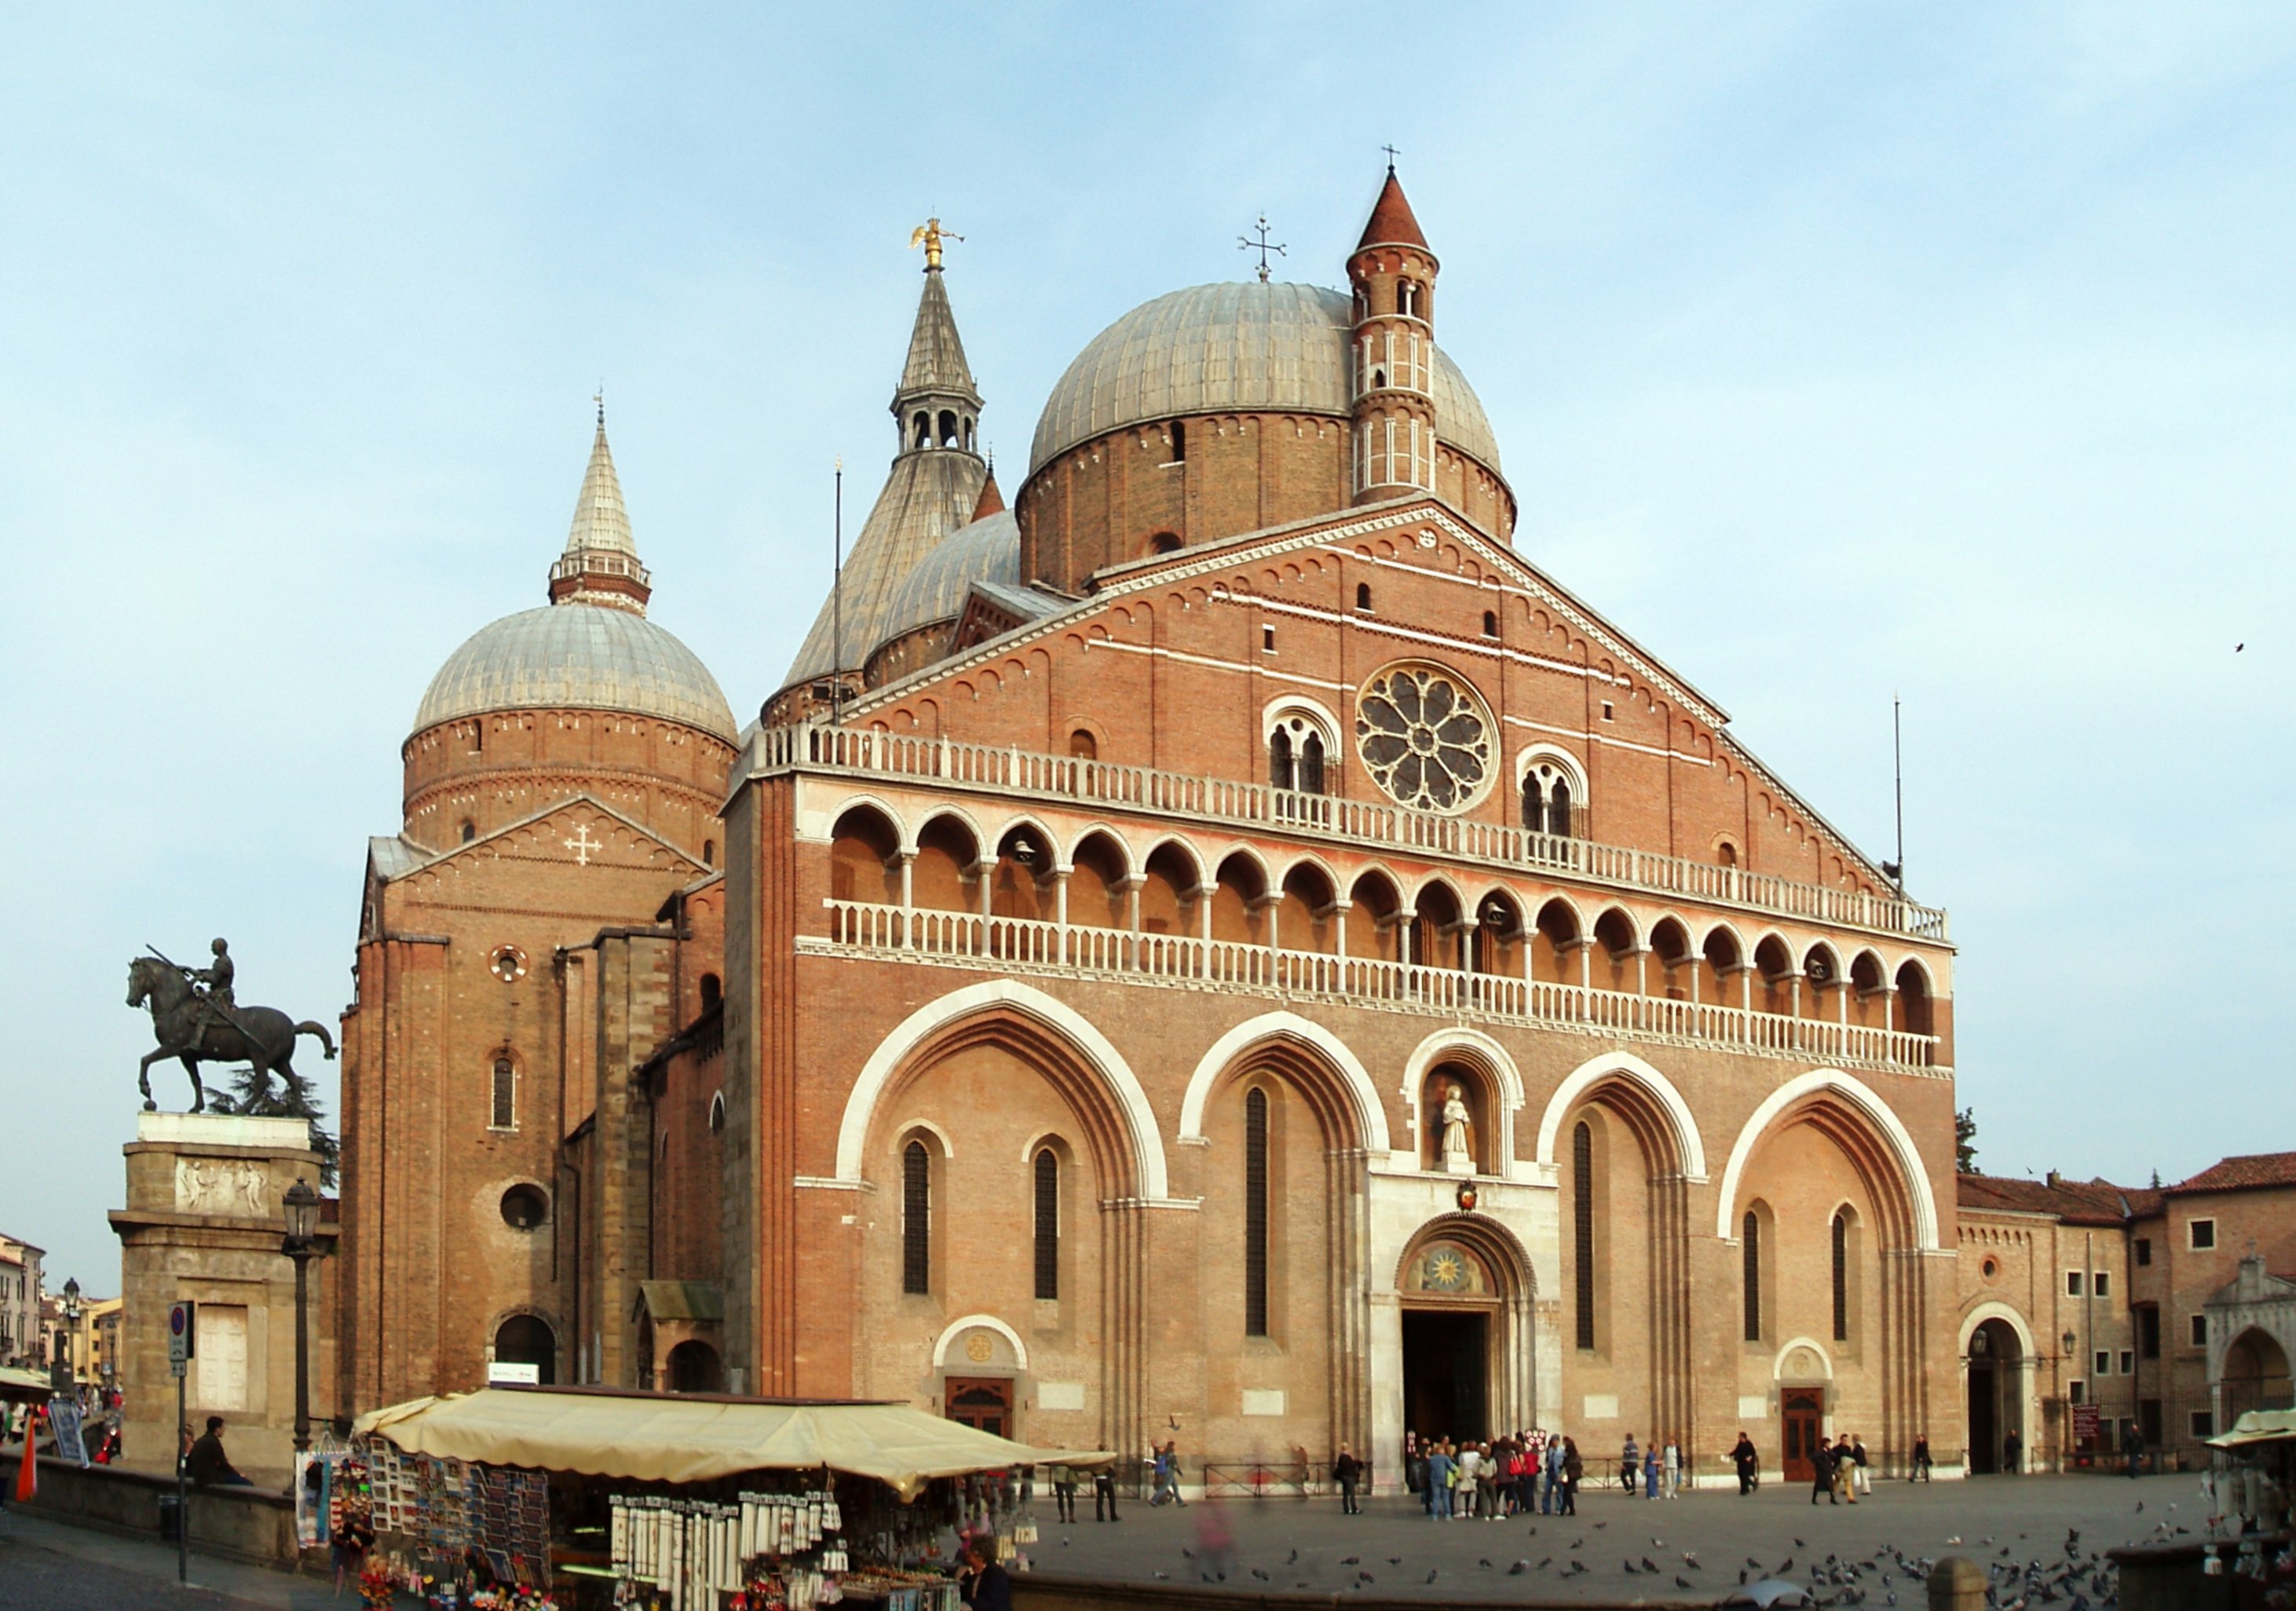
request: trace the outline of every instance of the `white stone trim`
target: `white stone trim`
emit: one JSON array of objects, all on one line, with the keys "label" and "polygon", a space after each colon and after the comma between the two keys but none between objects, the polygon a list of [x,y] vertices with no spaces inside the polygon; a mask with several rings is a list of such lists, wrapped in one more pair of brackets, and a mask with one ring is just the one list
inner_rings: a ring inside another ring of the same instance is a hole
[{"label": "white stone trim", "polygon": [[1915,1247],[1922,1251],[1939,1250],[1937,1211],[1928,1174],[1916,1146],[1899,1117],[1871,1088],[1839,1069],[1821,1068],[1796,1076],[1777,1088],[1750,1116],[1734,1143],[1723,1176],[1718,1204],[1718,1237],[1726,1241],[1733,1239],[1732,1216],[1745,1163],[1767,1128],[1792,1104],[1809,1095],[1828,1092],[1838,1093],[1874,1125],[1890,1145],[1908,1190],[1914,1213]]},{"label": "white stone trim", "polygon": [[1325,1027],[1295,1013],[1281,1010],[1259,1015],[1238,1024],[1218,1038],[1198,1062],[1186,1088],[1180,1110],[1178,1140],[1184,1144],[1204,1144],[1204,1114],[1214,1081],[1247,1050],[1263,1040],[1287,1038],[1298,1040],[1326,1057],[1340,1072],[1355,1106],[1364,1149],[1375,1154],[1391,1150],[1385,1114],[1373,1081],[1362,1062],[1342,1040]]},{"label": "white stone trim", "polygon": [[955,1320],[941,1332],[933,1347],[931,1362],[936,1370],[946,1369],[947,1351],[956,1337],[966,1330],[980,1329],[994,1331],[1004,1337],[1013,1348],[1018,1369],[1024,1371],[1029,1369],[1027,1346],[1015,1329],[1001,1319],[987,1313],[972,1313]]},{"label": "white stone trim", "polygon": [[1109,1086],[1127,1124],[1140,1173],[1140,1196],[1152,1201],[1169,1196],[1166,1158],[1153,1111],[1137,1078],[1122,1056],[1097,1028],[1068,1004],[1015,980],[1003,979],[964,986],[918,1009],[887,1035],[868,1059],[849,1094],[839,1133],[835,1179],[857,1184],[864,1182],[863,1160],[868,1131],[880,1097],[906,1057],[934,1032],[964,1017],[995,1007],[1010,1007],[1036,1018],[1067,1039]]},{"label": "white stone trim", "polygon": [[1630,1052],[1608,1051],[1581,1065],[1562,1081],[1545,1108],[1538,1140],[1535,1161],[1552,1169],[1556,1166],[1555,1148],[1562,1124],[1588,1089],[1604,1078],[1620,1075],[1653,1096],[1669,1118],[1682,1158],[1685,1175],[1692,1183],[1702,1183],[1708,1176],[1702,1137],[1690,1108],[1677,1087],[1655,1067]]},{"label": "white stone trim", "polygon": [[1836,1378],[1834,1366],[1828,1348],[1813,1337],[1798,1336],[1784,1342],[1774,1356],[1771,1378],[1774,1384],[1784,1382],[1783,1367],[1792,1353],[1797,1349],[1808,1348],[1816,1355],[1824,1368],[1824,1379],[1830,1384]]},{"label": "white stone trim", "polygon": [[2000,1300],[1988,1300],[1980,1304],[1964,1316],[1958,1333],[1956,1354],[1964,1360],[1968,1355],[1971,1340],[1976,1329],[1990,1319],[2004,1320],[2016,1334],[2024,1362],[2030,1362],[2041,1357],[2026,1318],[2012,1305]]}]

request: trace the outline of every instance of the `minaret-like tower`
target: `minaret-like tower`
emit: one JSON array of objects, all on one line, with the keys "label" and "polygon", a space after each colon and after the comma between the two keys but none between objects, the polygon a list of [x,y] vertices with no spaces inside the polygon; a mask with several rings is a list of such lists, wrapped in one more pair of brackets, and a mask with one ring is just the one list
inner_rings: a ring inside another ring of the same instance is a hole
[{"label": "minaret-like tower", "polygon": [[1354,438],[1351,462],[1353,502],[1361,504],[1433,490],[1436,476],[1432,300],[1439,262],[1429,249],[1391,165],[1357,249],[1347,263],[1353,297],[1350,380]]},{"label": "minaret-like tower", "polygon": [[982,399],[976,390],[943,282],[942,241],[961,238],[945,233],[935,218],[917,231],[914,241],[925,249],[925,283],[905,366],[891,406],[899,432],[898,453],[955,450],[979,456],[976,436]]},{"label": "minaret-like tower", "polygon": [[551,567],[548,593],[552,604],[574,602],[626,609],[644,616],[650,595],[650,575],[639,560],[607,438],[603,398],[599,398],[593,450],[563,553]]}]

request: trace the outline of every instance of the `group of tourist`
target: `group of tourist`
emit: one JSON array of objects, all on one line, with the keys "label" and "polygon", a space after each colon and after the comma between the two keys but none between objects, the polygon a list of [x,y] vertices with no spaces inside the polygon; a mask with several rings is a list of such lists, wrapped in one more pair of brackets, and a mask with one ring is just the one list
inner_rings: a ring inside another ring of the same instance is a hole
[{"label": "group of tourist", "polygon": [[1860,1436],[1843,1435],[1830,1445],[1822,1435],[1816,1440],[1812,1454],[1814,1482],[1811,1502],[1815,1506],[1823,1496],[1837,1506],[1846,1498],[1854,1506],[1861,1493],[1872,1494],[1869,1457]]},{"label": "group of tourist", "polygon": [[[1499,1519],[1527,1514],[1576,1515],[1577,1492],[1585,1475],[1585,1463],[1574,1439],[1535,1428],[1490,1441],[1454,1441],[1439,1435],[1423,1441],[1414,1431],[1405,1435],[1406,1482],[1431,1519]],[[1652,1496],[1657,1498],[1662,1470],[1679,1471],[1673,1446],[1669,1443],[1664,1465],[1653,1450],[1651,1468]]]}]

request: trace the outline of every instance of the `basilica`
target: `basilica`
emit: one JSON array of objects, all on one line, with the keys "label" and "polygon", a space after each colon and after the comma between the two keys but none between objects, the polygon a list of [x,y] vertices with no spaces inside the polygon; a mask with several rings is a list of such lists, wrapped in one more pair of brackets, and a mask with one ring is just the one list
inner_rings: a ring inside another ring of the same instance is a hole
[{"label": "basilica", "polygon": [[1595,1451],[1669,1437],[1715,1482],[1741,1429],[1788,1473],[1823,1432],[1856,1433],[1891,1467],[1919,1440],[1955,1464],[1966,1415],[1948,926],[1735,740],[1719,704],[1517,547],[1518,502],[1484,407],[1442,334],[1439,258],[1390,169],[1334,287],[1252,281],[1180,289],[1123,314],[1083,348],[1045,400],[1010,499],[980,452],[985,399],[960,336],[936,225],[925,229],[922,297],[892,397],[891,466],[835,586],[784,674],[747,666],[738,717],[711,671],[661,625],[601,417],[547,602],[484,626],[436,675],[404,740],[403,826],[369,846],[345,1046],[337,1401],[353,1410],[478,1385],[502,1368],[545,1381],[904,1401],[1043,1445],[1132,1450],[1170,1437],[1201,1464],[1329,1460],[1345,1442],[1392,1484],[1406,1430],[1464,1436],[1545,1426]]}]

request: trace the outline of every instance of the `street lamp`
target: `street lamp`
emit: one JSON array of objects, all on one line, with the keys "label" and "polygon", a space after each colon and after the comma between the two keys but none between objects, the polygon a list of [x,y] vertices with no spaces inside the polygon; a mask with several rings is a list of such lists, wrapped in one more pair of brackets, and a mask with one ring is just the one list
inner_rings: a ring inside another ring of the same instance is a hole
[{"label": "street lamp", "polygon": [[300,1455],[309,1448],[308,1284],[308,1261],[324,1254],[317,1239],[320,1198],[307,1181],[299,1178],[283,1195],[283,1206],[287,1231],[282,1251],[294,1263],[296,1277],[295,1388],[294,1451]]},{"label": "street lamp", "polygon": [[62,1311],[66,1323],[64,1334],[65,1385],[77,1387],[78,1366],[78,1327],[82,1313],[79,1285],[75,1278],[68,1278],[63,1289]]}]

